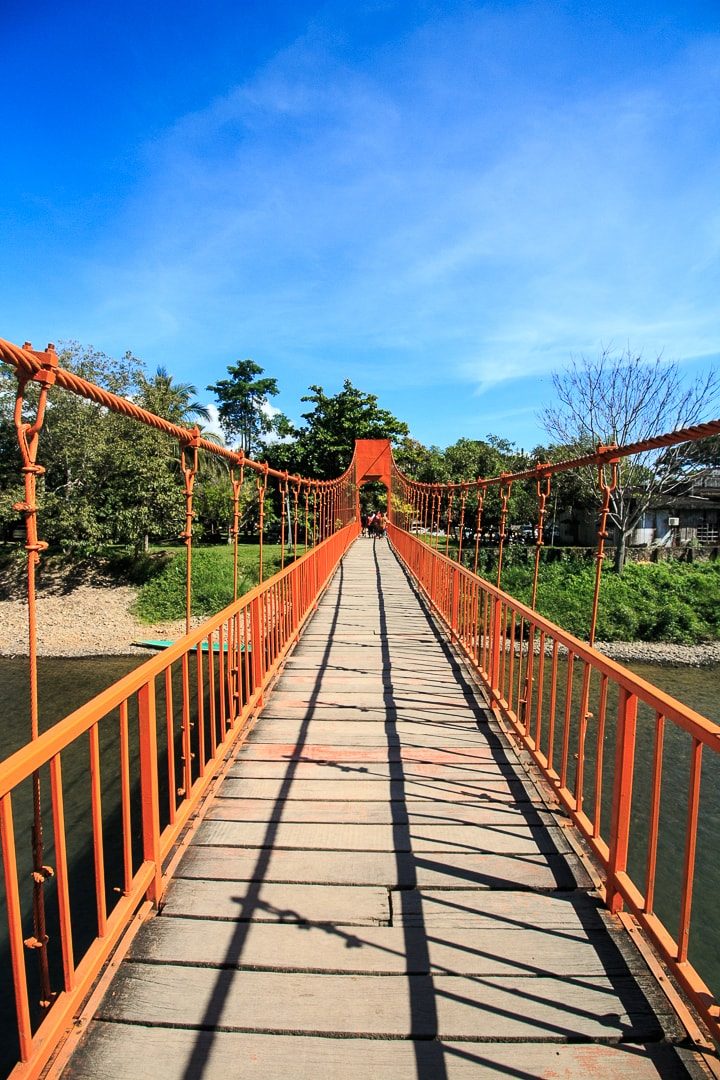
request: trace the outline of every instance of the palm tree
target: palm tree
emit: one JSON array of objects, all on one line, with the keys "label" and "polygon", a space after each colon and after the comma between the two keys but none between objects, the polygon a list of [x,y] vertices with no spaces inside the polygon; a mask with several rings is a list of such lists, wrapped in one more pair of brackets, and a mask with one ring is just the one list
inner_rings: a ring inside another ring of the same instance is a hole
[{"label": "palm tree", "polygon": [[140,405],[175,424],[189,426],[199,419],[208,422],[212,419],[207,407],[193,399],[198,392],[196,387],[189,383],[176,383],[165,367],[158,365],[155,375],[148,379],[141,375],[139,401]]}]

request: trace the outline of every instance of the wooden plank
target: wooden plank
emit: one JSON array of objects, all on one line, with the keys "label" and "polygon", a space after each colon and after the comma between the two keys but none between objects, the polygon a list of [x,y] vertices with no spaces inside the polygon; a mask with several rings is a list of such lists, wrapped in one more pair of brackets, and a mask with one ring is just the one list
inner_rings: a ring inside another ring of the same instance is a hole
[{"label": "wooden plank", "polygon": [[[472,762],[490,762],[494,768],[497,764],[492,749],[482,745],[455,746],[450,750],[427,748],[384,746],[376,747],[359,747],[318,744],[297,746],[293,743],[265,743],[253,741],[243,746],[241,760],[285,760],[363,762],[394,762],[448,765],[468,764]],[[511,769],[511,765],[507,763],[506,768]]]},{"label": "wooden plank", "polygon": [[388,926],[338,927],[331,932],[325,926],[260,923],[247,925],[239,937],[235,923],[179,918],[165,915],[146,924],[132,945],[132,958],[145,962],[226,966],[265,970],[371,974],[428,974],[510,976],[598,977],[648,973],[638,954],[625,957],[606,929],[587,931],[580,927],[564,931],[560,949],[557,933],[535,927],[505,928],[490,927],[450,929],[440,937],[425,934],[421,928]]},{"label": "wooden plank", "polygon": [[[319,724],[355,725],[359,723],[373,724],[378,727],[403,723],[421,723],[432,724],[442,732],[446,732],[457,725],[460,730],[468,729],[475,734],[483,729],[486,722],[482,715],[474,713],[461,703],[454,706],[441,707],[418,702],[414,704],[401,704],[388,701],[385,705],[371,706],[364,703],[362,693],[357,693],[354,704],[342,705],[318,705],[311,701],[295,708],[291,708],[275,704],[264,713],[261,722],[264,728],[283,721],[287,723],[311,720]],[[333,741],[328,735],[327,741]]]},{"label": "wooden plank", "polygon": [[193,843],[226,846],[292,848],[308,850],[371,851],[455,851],[494,852],[520,855],[570,850],[562,829],[522,826],[492,828],[488,826],[469,829],[463,826],[445,825],[431,825],[403,827],[345,824],[311,824],[287,822],[270,823],[203,820],[194,836]]},{"label": "wooden plank", "polygon": [[384,706],[388,697],[402,703],[413,704],[441,703],[464,706],[468,699],[475,700],[480,711],[490,715],[486,702],[474,695],[470,689],[462,686],[449,671],[447,680],[440,680],[430,677],[419,682],[416,672],[401,674],[395,671],[384,678],[378,678],[376,672],[372,675],[358,675],[354,673],[326,672],[321,668],[313,671],[296,668],[290,673],[285,673],[273,689],[271,702],[286,705],[294,698],[299,706],[313,699],[353,704],[353,700],[358,694],[371,695],[377,699],[377,707]]},{"label": "wooden plank", "polygon": [[[282,973],[168,965],[125,964],[98,1010],[99,1019],[175,1026],[214,1027],[221,1030],[288,1032],[342,1036],[362,1034],[380,1038],[435,1038],[477,1040],[538,1039],[557,1041],[639,1039],[659,1039],[665,1034],[661,1021],[649,1004],[638,981],[618,978],[612,983],[605,977],[558,980],[541,976],[510,979],[437,975],[385,976]],[[670,1021],[668,1004],[661,1019]]]},{"label": "wooden plank", "polygon": [[312,883],[327,885],[379,885],[389,888],[438,887],[453,889],[480,888],[549,890],[556,889],[591,888],[591,880],[575,855],[534,854],[521,857],[495,854],[448,853],[417,855],[407,852],[354,852],[350,860],[345,852],[323,851],[322,856],[309,858],[305,851],[275,850],[260,859],[255,848],[217,847],[194,845],[187,850],[176,872],[177,877],[238,881],[251,880]]},{"label": "wooden plank", "polygon": [[309,695],[302,701],[294,697],[289,701],[282,695],[273,691],[262,717],[267,720],[300,718],[310,711],[319,719],[341,720],[347,717],[362,719],[362,714],[376,722],[385,722],[389,717],[401,719],[406,716],[418,716],[437,723],[455,722],[459,717],[482,724],[487,724],[487,708],[469,708],[469,702],[460,695],[454,700],[440,702],[422,699],[415,694],[409,694],[404,697],[388,690],[384,695],[366,688],[347,695],[345,701],[341,703],[315,694]]},{"label": "wooden plank", "polygon": [[308,801],[279,799],[273,800],[226,798],[217,796],[208,808],[204,820],[265,821],[287,821],[291,822],[417,825],[448,824],[473,826],[556,825],[556,817],[529,803],[515,805],[508,802],[485,800],[479,804],[467,802],[398,801],[392,802],[352,801],[348,800]]},{"label": "wooden plank", "polygon": [[678,1050],[665,1044],[580,1045],[551,1043],[494,1044],[461,1042],[360,1039],[335,1039],[174,1029],[117,1023],[95,1022],[66,1074],[74,1080],[116,1080],[121,1074],[140,1080],[185,1080],[202,1076],[204,1080],[314,1080],[320,1076],[350,1080],[367,1080],[367,1076],[431,1080],[497,1080],[498,1076],[543,1080],[575,1080],[579,1077],[597,1076],[605,1080],[688,1080]]},{"label": "wooden plank", "polygon": [[[467,789],[511,785],[516,792],[522,783],[522,771],[509,762],[505,764],[490,760],[445,762],[409,762],[397,760],[367,761],[350,761],[339,753],[323,757],[281,759],[276,757],[269,760],[257,756],[252,758],[240,754],[228,771],[228,777],[276,778],[354,780],[392,779],[397,782],[413,781],[424,783],[431,780]],[[531,790],[531,785],[525,780],[526,790]]]},{"label": "wooden plank", "polygon": [[172,881],[165,898],[163,909],[168,915],[178,915],[201,919],[225,919],[240,923],[251,919],[257,922],[288,922],[339,923],[350,925],[380,924],[389,922],[390,914],[387,889],[377,887],[358,888],[341,886],[330,888],[315,885],[262,883],[258,885],[233,881],[205,881],[179,878]]},{"label": "wooden plank", "polygon": [[474,700],[470,701],[460,688],[451,689],[451,685],[443,691],[422,688],[415,679],[415,684],[410,679],[403,688],[391,682],[379,687],[376,679],[355,680],[355,685],[349,688],[344,682],[332,688],[314,688],[312,693],[302,691],[289,680],[281,682],[272,692],[270,703],[271,710],[276,711],[287,709],[306,709],[310,704],[316,709],[340,709],[362,707],[369,710],[383,710],[388,706],[399,708],[437,708],[440,713],[461,709],[467,711],[470,703],[485,716],[489,711],[486,705]]},{"label": "wooden plank", "polygon": [[349,719],[340,723],[327,721],[323,722],[311,720],[301,722],[276,720],[259,728],[256,741],[260,743],[296,743],[303,748],[310,745],[332,745],[336,747],[376,747],[382,749],[400,747],[424,747],[450,750],[457,746],[463,749],[469,746],[476,750],[483,749],[485,757],[496,757],[498,753],[496,749],[480,738],[476,739],[477,729],[471,724],[443,725],[411,721],[400,723],[376,723]]},{"label": "wooden plank", "polygon": [[[468,889],[463,891],[423,889],[396,891],[392,895],[393,924],[477,928],[488,924],[496,928],[555,927],[562,931],[580,926],[598,929],[603,925],[603,918],[597,901],[583,893],[573,892],[538,893],[534,892]],[[563,941],[560,933],[558,945]]]},{"label": "wooden plank", "polygon": [[[360,780],[343,772],[339,779],[308,779],[284,776],[285,770],[281,768],[282,775],[273,777],[228,776],[221,785],[221,793],[224,798],[297,801],[370,801],[389,802],[410,800],[435,804],[465,802],[480,803],[484,802],[517,804],[528,802],[532,794],[527,787],[509,780],[490,778],[485,781],[457,782],[435,778],[431,780],[375,779],[365,774]],[[326,769],[324,775],[331,776],[330,770]]]}]

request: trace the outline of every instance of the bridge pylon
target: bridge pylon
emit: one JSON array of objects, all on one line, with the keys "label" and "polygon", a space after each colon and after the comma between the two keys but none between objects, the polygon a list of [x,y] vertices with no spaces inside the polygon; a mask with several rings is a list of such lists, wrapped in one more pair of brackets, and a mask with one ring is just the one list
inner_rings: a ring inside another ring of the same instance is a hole
[{"label": "bridge pylon", "polygon": [[379,482],[385,486],[387,493],[387,517],[392,522],[391,487],[392,453],[390,439],[357,439],[355,443],[355,469],[356,497],[358,501],[357,513],[359,519],[359,490],[362,485],[369,482]]}]

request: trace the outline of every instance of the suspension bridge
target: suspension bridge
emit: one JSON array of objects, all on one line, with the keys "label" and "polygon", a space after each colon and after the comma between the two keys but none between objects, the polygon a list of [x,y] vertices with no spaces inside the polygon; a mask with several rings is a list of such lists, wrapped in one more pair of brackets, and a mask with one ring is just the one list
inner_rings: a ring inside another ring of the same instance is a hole
[{"label": "suspension bridge", "polygon": [[[720,421],[659,436],[642,446],[602,447],[586,458],[470,483],[424,486],[398,471],[386,440],[359,440],[349,470],[332,482],[291,476],[211,443],[61,369],[52,348],[39,353],[0,341],[0,355],[18,374],[16,421],[25,488],[22,512],[27,532],[31,740],[0,765],[0,825],[18,1062],[11,1076],[150,1077],[365,1075],[434,1078],[716,1076],[720,1010],[702,964],[716,927],[696,945],[703,779],[716,778],[720,728],[593,649],[610,495],[622,456],[718,433]],[[50,729],[40,733],[37,682],[35,568],[41,555],[36,496],[44,409],[54,385],[162,430],[181,444],[189,591],[187,634]],[[232,603],[199,627],[190,626],[193,483],[199,452],[221,455],[232,470],[236,567],[239,487],[247,470],[258,478],[261,584]],[[600,493],[596,589],[585,643],[545,619],[534,609],[549,485],[557,471],[595,465]],[[523,606],[500,588],[510,485],[529,478],[538,486],[538,521],[532,605]],[[279,485],[292,539],[278,573],[262,581],[263,501],[270,482]],[[497,580],[490,583],[476,574],[484,494],[495,484],[502,505]],[[79,875],[64,800],[69,782],[89,785],[88,856]],[[388,539],[360,536],[358,489],[371,480],[388,491]],[[29,787],[34,811],[31,852],[16,830],[16,807]],[[668,858],[676,871],[671,900],[657,894],[658,865]],[[475,495],[474,550],[462,552],[466,499]],[[684,797],[666,798],[667,770],[684,762]],[[29,382],[40,384],[35,416],[28,421],[23,396]],[[448,540],[454,505],[460,509],[459,543],[451,559]],[[78,920],[78,894],[93,897],[93,919]],[[639,760],[648,764],[648,783],[637,783]]]}]

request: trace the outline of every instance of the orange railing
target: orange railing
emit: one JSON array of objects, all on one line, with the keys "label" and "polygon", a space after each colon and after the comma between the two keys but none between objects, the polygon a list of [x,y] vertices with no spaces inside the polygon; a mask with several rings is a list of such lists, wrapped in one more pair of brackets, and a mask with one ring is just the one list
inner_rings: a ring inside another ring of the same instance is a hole
[{"label": "orange railing", "polygon": [[[20,1060],[13,1076],[38,1076],[76,1008],[144,900],[157,903],[164,890],[171,851],[232,746],[249,729],[262,704],[264,692],[359,528],[352,521],[296,561],[145,663],[0,764],[0,829]],[[52,817],[53,877],[46,882],[45,905],[48,926],[57,928],[50,938],[50,965],[63,988],[52,1001],[35,1010],[33,975],[26,964],[23,922],[28,918],[32,899],[20,883],[29,880],[21,847],[16,850],[14,800],[22,804],[34,774],[49,771]],[[90,777],[86,821],[65,822],[64,794],[86,784]],[[92,931],[74,916],[90,879],[93,898]]]},{"label": "orange railing", "polygon": [[[531,755],[591,849],[599,865],[606,905],[616,914],[624,907],[632,914],[698,1010],[716,1040],[720,1035],[720,1006],[701,974],[705,952],[717,951],[716,925],[716,896],[695,887],[700,849],[712,874],[716,861],[716,821],[701,812],[702,750],[708,751],[704,789],[716,788],[720,777],[720,727],[645,681],[408,532],[390,524],[389,537],[397,553],[479,675],[493,705]],[[693,904],[704,906],[709,930],[691,927]]]}]

